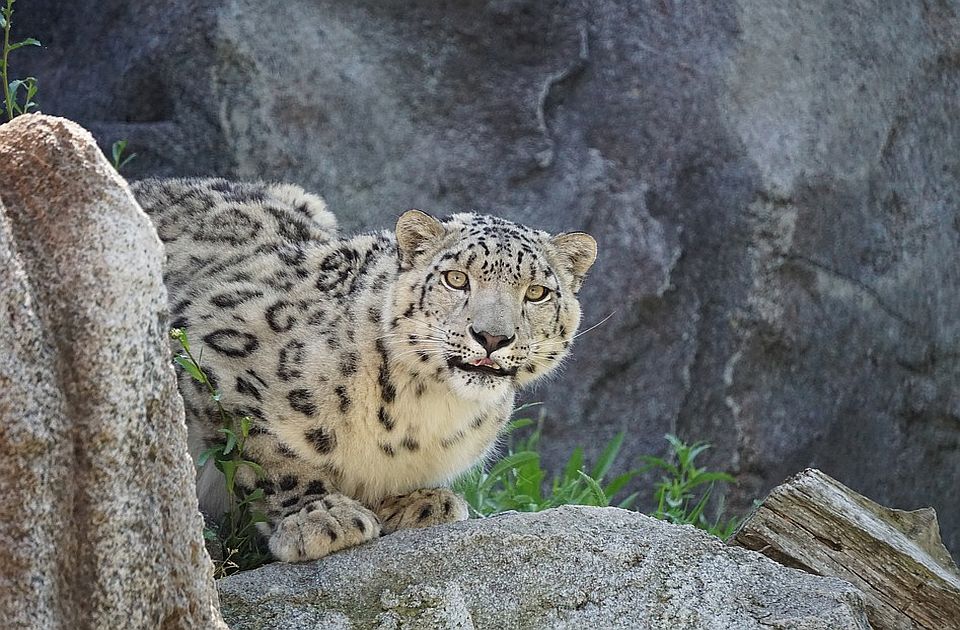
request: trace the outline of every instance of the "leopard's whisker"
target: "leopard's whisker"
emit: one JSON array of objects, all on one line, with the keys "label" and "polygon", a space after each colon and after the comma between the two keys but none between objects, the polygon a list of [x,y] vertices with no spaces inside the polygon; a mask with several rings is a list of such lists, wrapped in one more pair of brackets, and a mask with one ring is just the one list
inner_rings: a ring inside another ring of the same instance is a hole
[{"label": "leopard's whisker", "polygon": [[422,346],[414,348],[406,348],[398,352],[393,356],[401,356],[405,354],[414,353],[419,351],[428,352],[432,351],[435,352],[443,349],[443,345],[439,344],[432,345],[432,346],[424,344]]},{"label": "leopard's whisker", "polygon": [[425,321],[418,320],[405,315],[401,315],[401,317],[410,321],[416,324],[422,325],[434,330],[442,333],[447,335],[447,331],[440,327]]},{"label": "leopard's whisker", "polygon": [[[446,343],[447,340],[439,338],[427,337],[419,336],[412,340],[418,343]],[[403,339],[405,341],[409,341],[411,340],[408,336]]]},{"label": "leopard's whisker", "polygon": [[572,339],[575,339],[586,334],[600,326],[605,323],[615,315],[617,311],[613,311],[595,324],[584,330],[579,332],[572,337]]},{"label": "leopard's whisker", "polygon": [[416,350],[408,350],[398,353],[391,358],[395,359],[399,359],[407,356],[416,355],[424,355],[430,357],[437,356],[441,356],[443,352],[437,350],[414,349]]},{"label": "leopard's whisker", "polygon": [[541,369],[545,370],[549,370],[552,366],[548,365],[545,365],[535,361],[531,361],[528,365],[532,365]]},{"label": "leopard's whisker", "polygon": [[448,341],[444,338],[414,333],[395,333],[393,334],[386,335],[376,338],[378,340],[390,338],[404,339],[408,339],[412,337],[418,340],[424,340],[442,342]]},{"label": "leopard's whisker", "polygon": [[543,370],[550,370],[554,365],[543,362],[543,360],[531,357],[528,357],[527,365],[532,365],[539,368]]},{"label": "leopard's whisker", "polygon": [[590,332],[606,322],[617,313],[613,311],[597,323],[584,330],[579,332],[568,340],[556,339],[549,339],[538,341],[534,341],[529,344],[531,347],[551,344],[562,344],[566,342],[571,342],[581,336]]},{"label": "leopard's whisker", "polygon": [[[416,345],[433,346],[438,346],[442,347],[447,345],[447,341],[443,339],[421,338],[417,339],[413,340]],[[409,341],[409,339],[404,339],[404,341]]]}]

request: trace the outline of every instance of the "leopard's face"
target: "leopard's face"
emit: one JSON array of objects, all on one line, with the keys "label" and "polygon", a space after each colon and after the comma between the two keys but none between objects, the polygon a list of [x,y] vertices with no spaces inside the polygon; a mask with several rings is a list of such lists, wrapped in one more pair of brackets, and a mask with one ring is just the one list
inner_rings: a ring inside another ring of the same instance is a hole
[{"label": "leopard's face", "polygon": [[442,223],[422,213],[410,212],[400,219],[397,232],[401,269],[393,300],[394,334],[388,337],[398,359],[415,371],[425,372],[445,383],[461,398],[480,401],[500,399],[518,388],[553,371],[566,357],[580,322],[581,310],[575,294],[596,255],[595,240],[583,233],[552,235],[493,217],[469,214],[454,215]]}]

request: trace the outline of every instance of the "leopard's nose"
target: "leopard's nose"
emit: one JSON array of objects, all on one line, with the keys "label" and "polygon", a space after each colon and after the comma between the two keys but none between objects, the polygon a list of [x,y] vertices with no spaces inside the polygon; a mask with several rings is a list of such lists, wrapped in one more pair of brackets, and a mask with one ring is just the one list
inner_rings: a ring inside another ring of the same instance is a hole
[{"label": "leopard's nose", "polygon": [[515,335],[508,337],[504,335],[493,335],[484,331],[478,332],[470,326],[469,331],[471,335],[486,351],[488,356],[498,350],[511,344],[515,339]]}]

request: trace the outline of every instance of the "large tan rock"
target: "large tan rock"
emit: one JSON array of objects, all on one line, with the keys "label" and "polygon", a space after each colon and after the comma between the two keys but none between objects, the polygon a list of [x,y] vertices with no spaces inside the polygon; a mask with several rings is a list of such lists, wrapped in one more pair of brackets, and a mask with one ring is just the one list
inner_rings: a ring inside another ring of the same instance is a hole
[{"label": "large tan rock", "polygon": [[219,582],[225,617],[234,630],[360,630],[535,630],[676,630],[869,630],[862,593],[843,580],[816,576],[782,566],[757,553],[724,545],[720,540],[690,526],[675,526],[629,510],[565,505],[539,513],[514,513],[431,528],[401,531],[313,562],[292,565],[277,563],[228,577]]},{"label": "large tan rock", "polygon": [[225,628],[219,614],[210,561],[205,553],[194,491],[194,471],[186,450],[186,430],[166,340],[165,292],[161,279],[162,249],[149,221],[86,131],[64,119],[30,114],[0,127],[0,499],[0,614],[3,628]]}]

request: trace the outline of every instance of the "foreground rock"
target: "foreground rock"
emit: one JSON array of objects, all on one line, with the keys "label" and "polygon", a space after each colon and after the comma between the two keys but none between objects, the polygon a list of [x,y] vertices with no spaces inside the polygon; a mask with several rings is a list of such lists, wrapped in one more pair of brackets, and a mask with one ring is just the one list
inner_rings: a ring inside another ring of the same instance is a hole
[{"label": "foreground rock", "polygon": [[544,443],[554,464],[560,467],[575,445],[601,444],[629,425],[624,462],[665,449],[664,432],[713,442],[712,465],[739,473],[728,505],[743,510],[794,471],[814,465],[887,505],[936,507],[948,549],[960,550],[960,393],[959,265],[960,185],[960,15],[957,2],[846,2],[838,0],[667,2],[497,0],[438,3],[320,0],[285,0],[265,18],[261,0],[32,0],[18,10],[16,30],[45,42],[43,53],[19,54],[18,71],[40,78],[42,107],[90,124],[104,145],[125,137],[139,156],[127,167],[133,176],[207,174],[289,180],[323,193],[346,229],[389,226],[407,207],[439,212],[478,208],[552,229],[585,228],[599,239],[601,256],[583,293],[586,325],[615,315],[579,341],[565,375],[534,395],[550,413]]},{"label": "foreground rock", "polygon": [[219,581],[224,617],[234,630],[269,628],[488,629],[538,628],[696,628],[749,630],[753,628],[822,629],[868,628],[861,593],[844,581],[813,576],[781,566],[757,553],[724,546],[721,541],[691,527],[672,526],[637,513],[613,508],[564,507],[537,514],[511,514],[425,530],[407,530],[314,563],[298,565],[275,564]]},{"label": "foreground rock", "polygon": [[19,629],[80,628],[221,628],[210,563],[203,546],[194,488],[194,470],[187,453],[182,404],[175,385],[166,336],[166,297],[161,281],[161,246],[147,218],[87,132],[67,120],[31,115],[0,127],[0,451],[0,626]]}]

